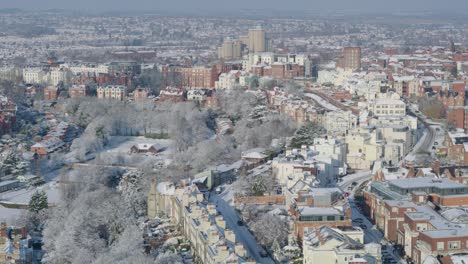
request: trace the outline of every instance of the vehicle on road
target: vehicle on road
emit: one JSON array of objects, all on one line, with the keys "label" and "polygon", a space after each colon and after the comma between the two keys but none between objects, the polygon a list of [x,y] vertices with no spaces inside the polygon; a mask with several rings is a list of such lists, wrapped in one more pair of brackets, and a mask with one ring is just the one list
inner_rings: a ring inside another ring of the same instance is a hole
[{"label": "vehicle on road", "polygon": [[364,230],[368,229],[367,228],[367,226],[363,224],[362,223],[359,227]]},{"label": "vehicle on road", "polygon": [[242,220],[238,220],[237,223],[238,226],[243,226],[244,224]]},{"label": "vehicle on road", "polygon": [[355,186],[359,184],[356,182],[352,182],[351,186]]},{"label": "vehicle on road", "polygon": [[217,194],[220,194],[222,191],[221,187],[217,187],[215,190],[216,195]]},{"label": "vehicle on road", "polygon": [[259,255],[263,258],[268,257],[268,253],[264,250],[260,250],[259,253]]}]

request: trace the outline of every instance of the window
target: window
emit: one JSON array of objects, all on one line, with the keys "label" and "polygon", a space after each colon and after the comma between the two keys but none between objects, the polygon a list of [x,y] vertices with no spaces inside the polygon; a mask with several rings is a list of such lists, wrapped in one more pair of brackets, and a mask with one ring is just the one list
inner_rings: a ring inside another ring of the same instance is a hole
[{"label": "window", "polygon": [[459,249],[460,247],[460,241],[450,241],[448,244],[449,249]]},{"label": "window", "polygon": [[334,221],[335,220],[335,216],[327,216],[327,221]]},{"label": "window", "polygon": [[444,242],[437,242],[437,250],[444,250],[445,249]]}]

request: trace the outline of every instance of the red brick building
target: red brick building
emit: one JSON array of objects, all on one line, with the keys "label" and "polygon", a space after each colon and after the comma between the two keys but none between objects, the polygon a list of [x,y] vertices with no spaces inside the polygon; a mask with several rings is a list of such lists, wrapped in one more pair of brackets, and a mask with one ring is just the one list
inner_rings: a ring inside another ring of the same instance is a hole
[{"label": "red brick building", "polygon": [[342,56],[338,59],[337,67],[340,68],[347,70],[357,70],[361,68],[361,48],[359,47],[345,47],[343,50]]},{"label": "red brick building", "polygon": [[43,91],[44,99],[44,100],[51,101],[57,100],[59,91],[57,86],[48,86],[46,87],[45,87]]},{"label": "red brick building", "polygon": [[88,95],[88,91],[87,87],[83,84],[79,85],[73,85],[73,86],[69,88],[69,97],[72,98],[79,98],[84,97]]},{"label": "red brick building", "polygon": [[211,89],[215,87],[215,83],[218,79],[218,71],[216,66],[210,67],[200,67],[202,66],[194,67],[165,66],[162,66],[161,72],[166,81],[166,85],[172,85],[188,89],[200,88],[205,89]]}]

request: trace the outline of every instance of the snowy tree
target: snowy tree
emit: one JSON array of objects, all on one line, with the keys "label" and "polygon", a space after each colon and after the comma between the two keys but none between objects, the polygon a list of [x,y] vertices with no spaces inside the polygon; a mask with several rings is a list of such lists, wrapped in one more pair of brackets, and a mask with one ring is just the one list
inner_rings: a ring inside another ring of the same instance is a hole
[{"label": "snowy tree", "polygon": [[301,148],[302,145],[312,145],[315,138],[321,136],[324,132],[325,134],[325,129],[320,125],[316,123],[312,122],[304,125],[299,128],[295,133],[290,143],[290,147],[295,148]]},{"label": "snowy tree", "polygon": [[2,162],[1,160],[0,167],[0,169],[4,175],[8,175],[12,174],[15,176],[25,175],[24,174],[29,166],[26,162],[21,161],[17,153],[16,153],[12,150],[11,150],[6,153],[6,155]]},{"label": "snowy tree", "polygon": [[158,255],[158,256],[155,263],[158,264],[183,264],[182,258],[178,255],[174,253],[170,252],[165,252],[163,253]]},{"label": "snowy tree", "polygon": [[[275,240],[281,245],[285,245],[289,233],[287,220],[285,220],[277,216],[268,214],[264,214],[258,218],[254,220],[249,224],[255,236],[261,244],[268,248],[272,246]],[[275,230],[275,233],[270,231]]]},{"label": "snowy tree", "polygon": [[34,192],[30,199],[28,207],[28,210],[33,213],[38,213],[42,210],[47,208],[48,207],[48,203],[47,194],[46,192],[42,190],[43,191],[38,191]]}]

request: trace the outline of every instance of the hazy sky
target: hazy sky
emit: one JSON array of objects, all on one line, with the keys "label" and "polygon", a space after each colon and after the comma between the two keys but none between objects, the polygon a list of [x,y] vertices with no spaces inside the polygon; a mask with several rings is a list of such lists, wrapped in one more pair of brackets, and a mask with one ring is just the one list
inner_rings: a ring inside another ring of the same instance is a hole
[{"label": "hazy sky", "polygon": [[353,11],[373,12],[386,13],[390,12],[421,11],[449,11],[468,12],[468,0],[0,0],[0,8],[54,9],[52,8],[65,9],[74,9],[96,11],[123,11],[127,10],[138,11],[160,11],[164,10],[179,11],[185,12],[207,10],[212,11],[221,10],[225,11],[230,10],[239,10],[245,8],[261,9],[263,8],[281,10],[322,11],[332,12]]}]

